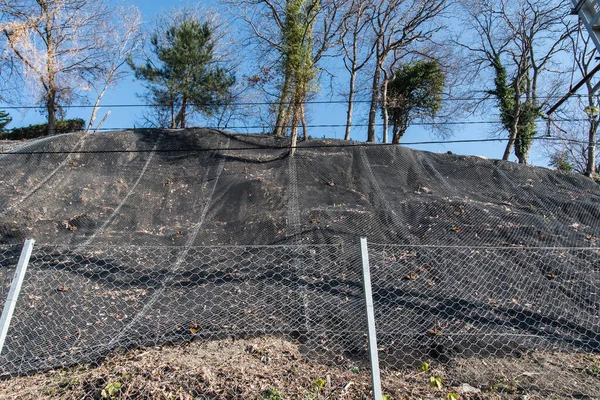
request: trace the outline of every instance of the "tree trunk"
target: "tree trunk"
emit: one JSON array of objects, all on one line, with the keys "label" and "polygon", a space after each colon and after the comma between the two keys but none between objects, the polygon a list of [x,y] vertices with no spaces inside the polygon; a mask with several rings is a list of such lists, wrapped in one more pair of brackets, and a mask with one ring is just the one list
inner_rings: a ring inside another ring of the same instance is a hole
[{"label": "tree trunk", "polygon": [[182,103],[182,106],[180,112],[180,128],[184,129],[186,126],[186,114],[187,102],[187,98],[184,96]]},{"label": "tree trunk", "polygon": [[382,100],[383,122],[383,143],[389,143],[389,114],[387,98],[388,88],[388,80],[386,77],[382,86]]},{"label": "tree trunk", "polygon": [[175,108],[174,101],[171,101],[170,107],[171,111],[171,129],[176,129],[177,125],[176,125],[177,123],[175,115]]},{"label": "tree trunk", "polygon": [[303,130],[304,140],[307,141],[309,140],[305,111],[305,105],[303,104],[302,103],[300,111],[301,113],[301,122]]},{"label": "tree trunk", "polygon": [[106,85],[98,96],[95,102],[89,123],[85,132],[85,133],[89,133],[97,116],[97,113],[99,109],[99,104],[101,100],[107,89],[108,85]]},{"label": "tree trunk", "polygon": [[402,138],[408,127],[408,125],[406,124],[398,124],[394,123],[393,132],[392,143],[394,144],[398,144],[400,143]]},{"label": "tree trunk", "polygon": [[[520,164],[527,164],[528,157],[530,152],[531,144],[527,145],[522,143],[518,145],[519,149],[515,148],[515,152],[517,156],[519,165]],[[520,139],[523,140],[525,139]]]},{"label": "tree trunk", "polygon": [[292,117],[291,126],[292,124],[291,130],[291,134],[290,155],[293,156],[296,150],[298,133],[299,117],[299,108],[297,104],[294,104],[292,111]]},{"label": "tree trunk", "polygon": [[515,105],[513,110],[514,116],[512,121],[512,125],[509,132],[509,140],[505,149],[502,160],[508,161],[511,153],[515,144],[518,135],[519,119],[520,111],[521,111],[519,102],[520,98],[520,92],[516,84],[515,91]]},{"label": "tree trunk", "polygon": [[516,126],[513,126],[509,135],[509,140],[506,147],[503,155],[502,160],[507,161],[508,161],[516,140],[517,128]]},{"label": "tree trunk", "polygon": [[600,121],[596,119],[592,119],[589,130],[588,147],[588,152],[587,163],[586,167],[585,176],[594,177],[596,169],[596,135],[597,131]]},{"label": "tree trunk", "polygon": [[280,102],[278,106],[278,111],[275,129],[274,130],[274,135],[277,137],[283,137],[285,133],[285,124],[288,116],[287,109],[287,102],[291,85],[291,81],[289,75],[286,73],[285,79],[280,98]]},{"label": "tree trunk", "polygon": [[47,118],[48,122],[47,129],[47,134],[52,135],[56,134],[56,93],[54,90],[50,90],[47,95],[48,95],[47,104],[47,111],[48,115]]},{"label": "tree trunk", "polygon": [[399,132],[394,132],[393,138],[392,141],[393,144],[399,144],[403,135]]},{"label": "tree trunk", "polygon": [[356,77],[356,71],[352,71],[350,79],[350,87],[348,103],[347,114],[346,128],[344,140],[350,140],[351,134],[352,119],[354,100],[355,83]]},{"label": "tree trunk", "polygon": [[370,106],[369,112],[368,131],[368,135],[367,142],[375,142],[375,129],[377,109],[378,98],[379,92],[379,82],[381,74],[381,69],[379,63],[377,63],[374,73],[372,85],[371,101]]}]

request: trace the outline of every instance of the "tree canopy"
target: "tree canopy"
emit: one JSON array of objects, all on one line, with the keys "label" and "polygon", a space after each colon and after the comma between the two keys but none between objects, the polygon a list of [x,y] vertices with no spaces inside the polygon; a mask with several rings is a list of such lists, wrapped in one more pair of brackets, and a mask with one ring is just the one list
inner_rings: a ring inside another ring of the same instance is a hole
[{"label": "tree canopy", "polygon": [[166,121],[171,128],[185,128],[188,115],[199,112],[210,115],[224,103],[230,95],[230,90],[235,82],[234,77],[215,63],[214,54],[213,28],[208,24],[191,17],[171,25],[165,30],[158,29],[151,37],[151,49],[157,60],[147,59],[144,64],[137,66],[130,58],[129,63],[137,78],[147,82],[148,97],[153,104],[157,104],[161,111],[167,111],[167,118],[163,121],[158,121],[158,125],[165,125]]},{"label": "tree canopy", "polygon": [[411,123],[416,119],[433,119],[442,107],[442,100],[441,96],[445,83],[445,75],[439,63],[434,60],[419,60],[412,63],[401,65],[395,72],[393,77],[388,86],[389,95],[386,103],[388,108],[390,121],[393,127],[393,143],[400,143],[402,137]]}]

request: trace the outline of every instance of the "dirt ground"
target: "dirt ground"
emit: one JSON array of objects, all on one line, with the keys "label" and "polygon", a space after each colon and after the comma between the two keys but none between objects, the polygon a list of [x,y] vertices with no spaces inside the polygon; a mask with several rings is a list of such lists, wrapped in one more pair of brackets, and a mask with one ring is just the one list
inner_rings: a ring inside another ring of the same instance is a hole
[{"label": "dirt ground", "polygon": [[[264,337],[245,340],[227,339],[158,348],[146,348],[112,354],[98,366],[86,365],[0,381],[0,398],[7,399],[260,399],[266,400],[289,399],[371,399],[370,371],[367,365],[361,365],[348,360],[331,365],[313,362],[303,357],[298,344],[281,338]],[[554,352],[532,352],[517,358],[460,359],[448,364],[439,364],[430,361],[428,367],[381,371],[383,391],[387,399],[559,399],[566,398],[589,399],[600,398],[600,358],[582,354],[570,354]],[[441,378],[439,387],[434,380]]]}]

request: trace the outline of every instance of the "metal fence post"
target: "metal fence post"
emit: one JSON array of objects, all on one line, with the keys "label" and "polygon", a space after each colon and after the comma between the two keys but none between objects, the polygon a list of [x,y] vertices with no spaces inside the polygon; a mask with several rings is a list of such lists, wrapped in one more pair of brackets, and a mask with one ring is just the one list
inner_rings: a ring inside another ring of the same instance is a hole
[{"label": "metal fence post", "polygon": [[382,394],[381,387],[377,345],[373,303],[370,272],[368,252],[367,239],[362,237],[360,240],[363,278],[363,286],[367,318],[369,353],[370,357],[371,373],[373,392],[373,400],[382,400]]},{"label": "metal fence post", "polygon": [[24,244],[13,279],[4,307],[0,321],[0,355],[2,352],[3,348],[12,317],[24,278],[35,241],[32,239],[27,239]]}]

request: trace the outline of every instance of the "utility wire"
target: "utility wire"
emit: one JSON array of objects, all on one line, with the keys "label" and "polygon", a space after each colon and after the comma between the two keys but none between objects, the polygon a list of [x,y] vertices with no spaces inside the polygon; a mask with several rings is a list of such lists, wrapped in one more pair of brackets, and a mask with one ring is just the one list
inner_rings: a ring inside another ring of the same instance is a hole
[{"label": "utility wire", "polygon": [[[486,120],[482,121],[450,121],[428,122],[415,122],[410,125],[412,126],[444,126],[477,125],[482,125],[501,124],[501,121],[493,120]],[[203,126],[202,129],[225,129],[229,130],[252,129],[272,129],[272,126],[262,125],[250,125],[246,126],[226,126],[222,127],[210,126]],[[98,128],[97,131],[116,131],[142,129],[163,129],[165,128],[127,127],[107,127],[103,128]],[[346,127],[346,124],[340,123],[338,124],[311,124],[305,126],[308,128],[337,128]],[[563,118],[559,119],[552,119],[556,122],[583,122],[589,120],[586,118]],[[370,126],[367,124],[352,124],[351,127],[365,127]],[[383,122],[374,125],[378,127],[384,126]],[[292,127],[287,125],[282,128],[290,128]],[[17,130],[22,128],[13,128]]]},{"label": "utility wire", "polygon": [[[201,107],[206,105],[217,106],[237,106],[280,105],[281,103],[276,101],[272,102],[264,101],[266,102],[244,102],[222,103],[213,103],[209,104],[201,103],[191,103],[188,105]],[[165,107],[164,105],[158,104],[107,104],[97,106],[100,108],[133,108],[156,107]],[[10,110],[11,109],[44,109],[47,107],[43,105],[0,105],[0,109]],[[348,100],[315,100],[313,101],[305,101],[301,104],[309,105],[313,104],[317,105],[330,104],[347,104]],[[491,100],[491,97],[447,97],[442,101],[476,101]],[[84,109],[96,107],[93,105],[78,104],[80,105],[62,105],[61,108],[80,108]],[[559,99],[563,96],[552,95],[554,96],[541,96],[537,99]],[[354,100],[353,103],[360,104],[371,103],[371,100]],[[576,94],[571,96],[581,98],[586,96]]]},{"label": "utility wire", "polygon": [[[219,151],[223,152],[236,151],[277,150],[288,150],[292,148],[291,146],[268,146],[257,144],[256,146],[232,147],[226,149],[222,148],[186,148],[178,149],[141,149],[129,150],[125,149],[105,150],[49,151],[18,151],[2,153],[4,155],[35,155],[58,154],[101,154],[124,153],[148,153],[152,152],[161,153],[186,153],[209,152]],[[347,148],[352,147],[371,147],[398,146],[398,144],[386,143],[346,142],[337,144],[323,144],[303,146],[295,146],[296,149]],[[404,146],[411,145],[447,144],[470,143],[501,142],[508,141],[508,138],[489,138],[487,139],[460,139],[454,140],[422,141],[404,142],[399,144]],[[563,141],[587,144],[587,141],[583,141],[574,139],[565,139],[543,136],[533,137],[534,140],[551,141]]]}]

